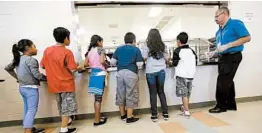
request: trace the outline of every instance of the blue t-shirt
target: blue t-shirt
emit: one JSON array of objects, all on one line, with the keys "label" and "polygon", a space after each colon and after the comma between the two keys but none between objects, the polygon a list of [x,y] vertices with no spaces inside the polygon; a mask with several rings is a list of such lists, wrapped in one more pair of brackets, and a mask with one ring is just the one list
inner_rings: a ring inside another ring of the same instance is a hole
[{"label": "blue t-shirt", "polygon": [[[222,30],[221,26],[218,31],[216,33],[216,44],[219,45],[225,45],[229,43],[233,42],[243,37],[250,36],[250,35],[247,29],[242,21],[233,19],[229,19],[227,23],[226,24]],[[239,45],[241,46],[233,47],[227,50],[220,54],[228,53],[239,52],[243,51],[244,47],[244,45]]]},{"label": "blue t-shirt", "polygon": [[135,73],[139,72],[138,71],[138,68],[136,64],[138,62],[142,62],[142,55],[140,49],[136,47],[135,46],[130,44],[126,44],[126,45],[121,46],[117,48],[113,55],[113,58],[117,60],[117,70],[119,71],[125,69],[127,69]]}]

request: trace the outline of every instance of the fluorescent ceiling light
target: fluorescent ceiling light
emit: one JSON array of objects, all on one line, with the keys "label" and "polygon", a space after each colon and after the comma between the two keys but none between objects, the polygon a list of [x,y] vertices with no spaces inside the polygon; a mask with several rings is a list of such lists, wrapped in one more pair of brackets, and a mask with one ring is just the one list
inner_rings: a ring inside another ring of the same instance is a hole
[{"label": "fluorescent ceiling light", "polygon": [[152,7],[149,12],[148,17],[155,17],[159,15],[160,15],[161,11],[162,13],[162,8],[160,7]]}]

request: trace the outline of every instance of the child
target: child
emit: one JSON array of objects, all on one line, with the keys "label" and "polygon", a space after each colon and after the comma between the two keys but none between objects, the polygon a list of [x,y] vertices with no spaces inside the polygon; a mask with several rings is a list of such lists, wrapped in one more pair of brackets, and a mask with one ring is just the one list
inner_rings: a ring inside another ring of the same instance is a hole
[{"label": "child", "polygon": [[176,94],[178,97],[182,97],[183,106],[181,107],[184,116],[190,116],[189,107],[189,98],[191,93],[192,87],[192,82],[195,74],[197,62],[197,56],[193,50],[187,45],[188,37],[187,33],[183,32],[181,32],[177,37],[177,42],[178,48],[176,48],[173,54],[173,64],[176,68]]},{"label": "child", "polygon": [[142,53],[143,57],[146,62],[146,77],[149,89],[150,94],[151,114],[151,120],[154,122],[158,121],[157,100],[157,96],[158,94],[161,103],[162,113],[164,120],[168,120],[169,119],[167,102],[166,101],[166,96],[164,92],[164,86],[166,74],[165,75],[166,64],[169,60],[169,57],[166,50],[165,45],[162,40],[161,36],[158,30],[156,29],[151,29],[149,32],[147,39],[146,45],[142,48]]},{"label": "child", "polygon": [[[23,126],[25,130],[25,133],[37,133],[44,132],[44,129],[37,129],[33,127],[34,119],[37,112],[38,105],[39,99],[39,93],[38,89],[40,84],[40,80],[46,80],[46,76],[40,73],[39,70],[39,66],[38,61],[34,58],[31,56],[37,55],[37,50],[34,44],[31,40],[25,39],[21,39],[18,43],[13,45],[12,52],[14,57],[13,62],[6,66],[5,69],[9,74],[16,78],[19,83],[19,90],[24,102],[24,111]],[[20,55],[20,52],[24,54]],[[16,72],[13,70],[16,69]]]},{"label": "child", "polygon": [[56,45],[48,47],[44,52],[43,59],[42,57],[41,65],[46,71],[48,82],[48,88],[50,92],[56,95],[56,99],[58,104],[58,109],[62,119],[61,130],[60,128],[60,133],[75,133],[77,129],[75,128],[67,128],[67,126],[71,125],[71,120],[70,116],[78,114],[77,113],[77,108],[78,110],[75,91],[74,71],[75,72],[82,69],[81,68],[81,67],[77,65],[74,59],[74,55],[70,50],[65,47],[70,45],[70,32],[66,29],[62,27],[54,28],[53,35],[57,43]]},{"label": "child", "polygon": [[[138,80],[138,65],[140,68],[143,64],[142,53],[141,55],[140,49],[135,46],[136,42],[136,39],[134,34],[130,32],[125,35],[124,41],[125,39],[125,45],[118,47],[114,53],[114,54],[111,60],[111,64],[113,65],[117,64],[117,88],[116,101],[116,105],[119,106],[120,110],[121,118],[122,120],[126,120],[126,123],[133,123],[139,120],[139,118],[134,118],[133,115],[133,109],[138,106],[139,99]],[[127,108],[127,114],[126,116],[125,107]]]},{"label": "child", "polygon": [[89,82],[89,87],[88,92],[91,94],[95,95],[95,101],[94,105],[95,111],[95,121],[93,125],[96,126],[102,125],[106,123],[107,119],[108,118],[100,117],[100,116],[102,97],[104,90],[105,84],[106,70],[105,65],[106,67],[105,55],[105,51],[103,48],[103,40],[100,36],[96,35],[93,35],[91,38],[91,42],[89,46],[88,50],[86,54],[85,66],[89,66],[91,68],[91,72]]}]

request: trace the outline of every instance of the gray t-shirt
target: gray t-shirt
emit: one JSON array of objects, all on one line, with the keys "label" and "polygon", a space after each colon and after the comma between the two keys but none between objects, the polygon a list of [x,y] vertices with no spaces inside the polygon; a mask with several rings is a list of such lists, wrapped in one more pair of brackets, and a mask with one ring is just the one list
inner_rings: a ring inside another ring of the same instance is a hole
[{"label": "gray t-shirt", "polygon": [[18,81],[20,86],[33,85],[40,85],[40,80],[46,77],[44,75],[40,73],[39,69],[39,65],[38,61],[34,58],[30,56],[24,55],[20,57],[20,61],[18,66],[14,66],[13,63],[8,64],[5,68],[6,71],[14,71],[14,69],[16,69],[16,73],[18,78]]},{"label": "gray t-shirt", "polygon": [[97,49],[97,51],[99,55],[104,54],[105,54],[105,49],[104,49],[101,47],[96,47]]},{"label": "gray t-shirt", "polygon": [[158,60],[153,58],[154,57],[149,56],[149,47],[148,49],[147,45],[144,45],[141,49],[142,54],[143,58],[146,58],[147,59],[146,64],[146,73],[153,73],[158,72],[166,68],[166,62],[165,59],[166,61],[169,57],[168,53],[166,48],[165,47],[164,57]]}]

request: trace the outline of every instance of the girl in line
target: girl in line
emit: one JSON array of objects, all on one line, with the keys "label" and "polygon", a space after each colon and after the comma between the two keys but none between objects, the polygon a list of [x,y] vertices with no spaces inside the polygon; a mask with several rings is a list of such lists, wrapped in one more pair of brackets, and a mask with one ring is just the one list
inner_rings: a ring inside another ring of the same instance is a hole
[{"label": "girl in line", "polygon": [[150,96],[151,112],[152,116],[151,117],[152,121],[154,122],[158,121],[157,102],[157,93],[158,95],[161,103],[162,113],[164,120],[168,120],[169,118],[168,114],[168,110],[165,93],[164,92],[165,74],[166,64],[169,60],[169,57],[165,47],[165,45],[162,40],[161,36],[158,30],[156,29],[151,29],[149,32],[147,39],[146,44],[142,49],[142,55],[145,62],[146,60],[146,77],[149,89]]},{"label": "girl in line", "polygon": [[107,118],[103,117],[100,115],[102,98],[104,90],[105,85],[106,69],[106,60],[105,51],[103,48],[103,40],[100,36],[96,35],[93,35],[91,38],[91,42],[89,46],[88,50],[86,54],[85,66],[89,66],[91,69],[91,71],[89,81],[88,93],[94,95],[95,97],[94,107],[95,111],[95,117],[94,126],[97,126],[105,124],[107,122]]},{"label": "girl in line", "polygon": [[[18,42],[19,43],[13,45],[12,51],[14,58],[12,62],[5,67],[5,70],[18,81],[19,85],[19,90],[24,102],[24,109],[23,126],[25,130],[24,133],[40,133],[44,132],[44,129],[37,129],[33,127],[34,119],[37,112],[39,99],[39,93],[38,89],[40,85],[40,81],[44,81],[46,80],[46,76],[40,73],[39,70],[39,66],[38,62],[35,58],[31,57],[37,55],[37,51],[36,47],[32,41],[27,39],[23,39]],[[21,55],[20,52],[24,54]],[[13,70],[16,69],[16,71]]]}]

